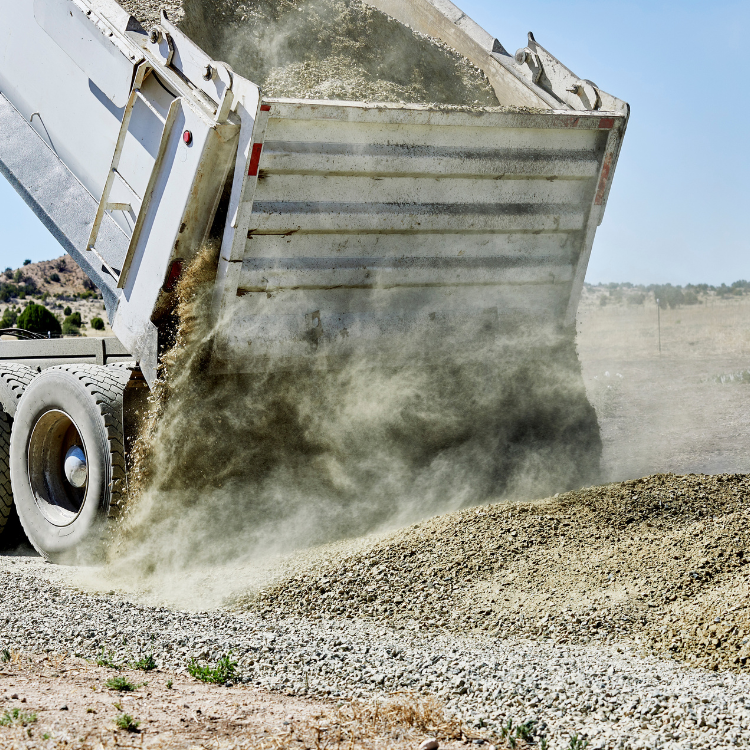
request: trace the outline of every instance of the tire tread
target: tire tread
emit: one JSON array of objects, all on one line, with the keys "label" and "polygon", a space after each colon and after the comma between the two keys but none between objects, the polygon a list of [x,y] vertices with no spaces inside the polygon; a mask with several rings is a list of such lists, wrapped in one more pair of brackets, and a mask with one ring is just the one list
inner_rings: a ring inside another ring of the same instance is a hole
[{"label": "tire tread", "polygon": [[100,412],[102,422],[107,434],[111,460],[112,473],[108,519],[113,520],[120,516],[128,496],[127,487],[127,468],[125,454],[125,440],[123,414],[123,405],[124,393],[131,374],[128,369],[97,365],[60,365],[50,369],[63,370],[77,378],[88,391]]},{"label": "tire tread", "polygon": [[26,388],[37,375],[38,371],[28,366],[9,362],[5,362],[0,365],[0,386],[10,398],[8,408],[12,414],[0,405],[0,534],[4,530],[11,513],[13,502],[13,496],[10,476],[9,461],[11,430],[16,407]]}]

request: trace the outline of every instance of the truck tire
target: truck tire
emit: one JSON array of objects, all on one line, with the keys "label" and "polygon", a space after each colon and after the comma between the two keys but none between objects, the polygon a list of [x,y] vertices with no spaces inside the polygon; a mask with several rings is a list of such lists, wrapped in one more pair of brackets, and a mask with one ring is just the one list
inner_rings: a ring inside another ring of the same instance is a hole
[{"label": "truck tire", "polygon": [[123,395],[130,376],[129,370],[92,365],[68,365],[49,368],[35,378],[20,400],[12,429],[10,455],[12,489],[20,521],[30,542],[45,559],[57,562],[91,561],[98,556],[107,520],[118,514],[126,496],[126,473],[123,420]]},{"label": "truck tire", "polygon": [[11,363],[3,363],[0,367],[0,535],[3,532],[10,518],[13,507],[13,496],[10,477],[10,444],[12,424],[19,400],[25,389],[38,373],[33,368],[23,365]]}]

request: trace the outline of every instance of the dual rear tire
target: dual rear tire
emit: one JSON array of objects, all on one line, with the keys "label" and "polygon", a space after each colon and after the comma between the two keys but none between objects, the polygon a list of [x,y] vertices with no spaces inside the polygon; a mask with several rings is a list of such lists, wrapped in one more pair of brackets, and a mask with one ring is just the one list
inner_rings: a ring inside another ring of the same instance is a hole
[{"label": "dual rear tire", "polygon": [[[12,497],[22,526],[30,542],[44,558],[56,562],[89,562],[99,552],[107,520],[117,515],[126,497],[126,466],[123,401],[130,374],[129,369],[89,365],[53,366],[39,374],[29,368],[32,376],[24,386],[13,415],[8,414],[5,398],[0,419],[0,516],[4,507],[9,508],[7,485],[1,481],[9,472]],[[12,420],[9,449],[3,454],[3,426]],[[9,365],[1,365],[2,372],[8,372]],[[4,377],[0,373],[0,389]]]}]

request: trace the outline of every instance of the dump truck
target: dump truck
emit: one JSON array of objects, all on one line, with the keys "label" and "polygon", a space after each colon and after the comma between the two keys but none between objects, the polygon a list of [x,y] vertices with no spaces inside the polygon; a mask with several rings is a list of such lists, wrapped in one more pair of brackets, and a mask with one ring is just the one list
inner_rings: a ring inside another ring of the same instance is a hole
[{"label": "dump truck", "polygon": [[15,507],[27,537],[42,556],[55,561],[100,542],[107,521],[118,513],[127,495],[129,448],[142,401],[159,380],[161,364],[172,340],[177,286],[182,275],[210,236],[219,243],[211,313],[217,322],[214,369],[227,377],[259,367],[294,367],[294,361],[316,359],[322,367],[407,332],[428,343],[466,321],[477,321],[484,335],[507,339],[506,357],[518,356],[517,331],[532,332],[541,343],[571,339],[595,233],[602,220],[628,119],[628,105],[567,68],[530,35],[515,55],[447,0],[372,0],[371,4],[419,32],[443,41],[484,71],[502,106],[487,108],[265,97],[260,87],[209,56],[162,12],[160,23],[148,30],[113,0],[0,0],[0,171],[101,292],[114,337],[48,338],[20,333],[21,339],[0,341],[0,527]]}]

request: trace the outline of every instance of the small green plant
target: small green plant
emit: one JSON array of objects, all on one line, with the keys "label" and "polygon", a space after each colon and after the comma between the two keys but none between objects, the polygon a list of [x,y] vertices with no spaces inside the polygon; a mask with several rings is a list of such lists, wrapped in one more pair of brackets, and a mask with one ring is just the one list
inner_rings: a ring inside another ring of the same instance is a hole
[{"label": "small green plant", "polygon": [[50,734],[46,732],[41,735],[42,740],[48,740],[51,738],[51,734]]},{"label": "small green plant", "polygon": [[153,653],[151,653],[130,664],[132,668],[144,671],[149,671],[153,670],[157,668],[157,664],[153,655]]},{"label": "small green plant", "polygon": [[72,309],[70,306],[66,306],[63,311],[63,313],[66,317],[71,315],[72,313]]},{"label": "small green plant", "polygon": [[129,732],[137,732],[140,722],[135,720],[131,715],[124,713],[116,718],[116,723],[119,728]]},{"label": "small green plant", "polygon": [[584,750],[589,746],[589,741],[574,734],[570,739],[568,750]]},{"label": "small green plant", "polygon": [[173,683],[174,682],[170,679],[169,679],[166,684],[167,689],[172,689]]},{"label": "small green plant", "polygon": [[515,731],[516,733],[516,737],[526,742],[530,742],[533,738],[533,728],[536,722],[536,721],[532,719],[528,721],[517,726]]},{"label": "small green plant", "polygon": [[105,326],[104,320],[99,317],[95,317],[91,319],[91,327],[95,330],[104,330]]},{"label": "small green plant", "polygon": [[52,282],[59,283],[61,279],[58,273],[54,272],[49,277]]},{"label": "small green plant", "polygon": [[509,718],[506,725],[501,725],[501,737],[507,741],[510,746],[512,750],[515,750],[516,744],[516,738],[513,725],[513,721]]},{"label": "small green plant", "polygon": [[109,679],[104,685],[109,689],[124,692],[131,692],[137,689],[137,686],[129,681],[128,679],[123,676],[118,675]]},{"label": "small green plant", "polygon": [[104,648],[102,647],[100,654],[96,661],[97,665],[101,667],[105,667],[120,670],[122,666],[114,661],[114,654],[105,652]]},{"label": "small green plant", "polygon": [[231,652],[220,658],[214,667],[199,665],[195,659],[191,659],[187,667],[189,674],[195,678],[204,682],[219,684],[235,679],[236,673],[237,662],[231,660]]},{"label": "small green plant", "polygon": [[7,710],[0,716],[0,726],[25,726],[36,721],[38,716],[34,713],[26,712],[16,708],[13,709]]},{"label": "small green plant", "polygon": [[6,663],[10,662],[11,658],[12,658],[10,652],[7,648],[4,648],[0,654],[0,661],[2,661],[2,663]]},{"label": "small green plant", "polygon": [[30,265],[32,261],[29,259],[25,259],[23,262],[23,266],[25,266]]},{"label": "small green plant", "polygon": [[539,746],[540,750],[548,750],[548,742],[546,738],[544,737],[543,736],[540,740]]}]

